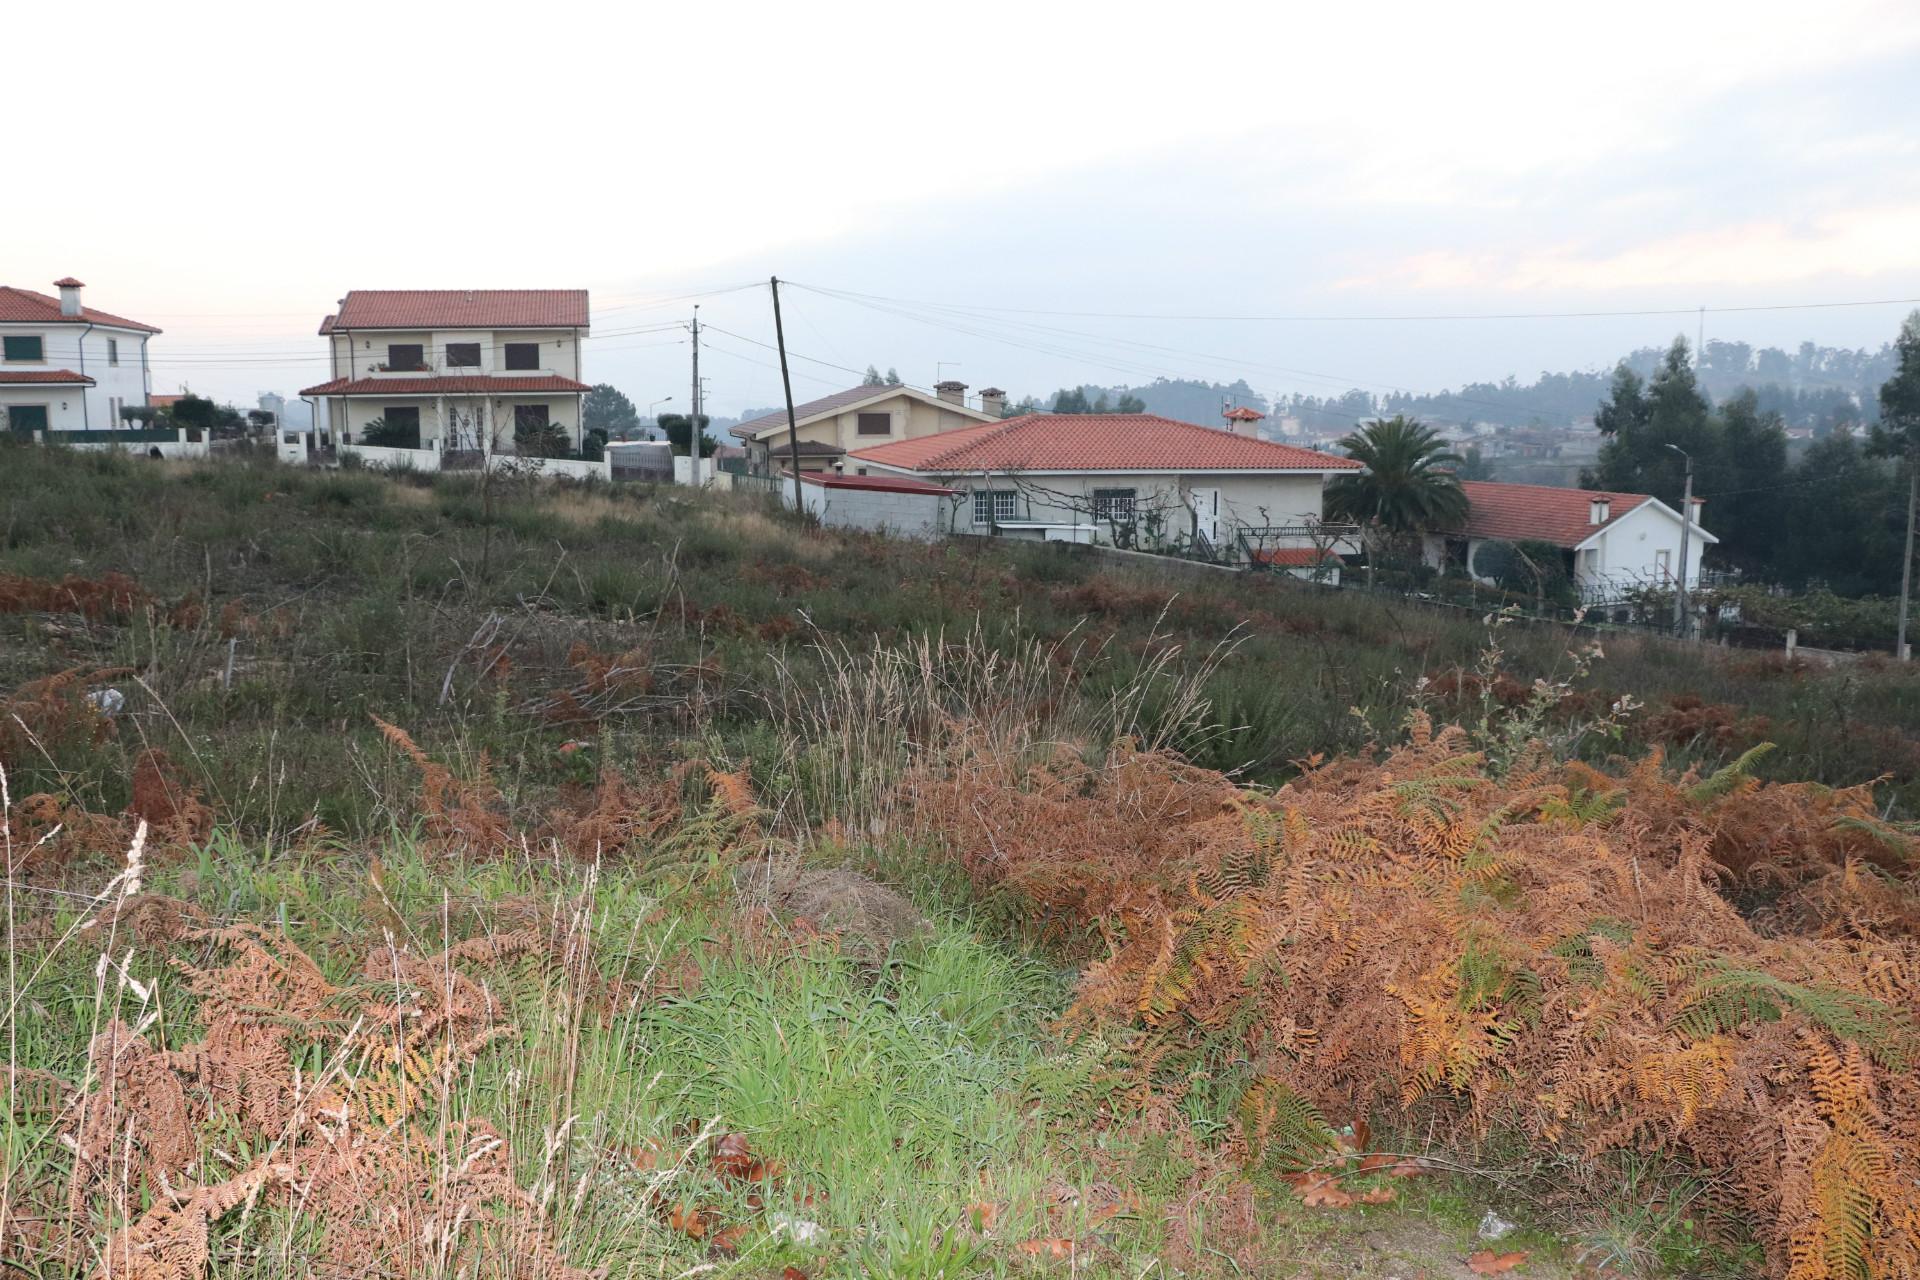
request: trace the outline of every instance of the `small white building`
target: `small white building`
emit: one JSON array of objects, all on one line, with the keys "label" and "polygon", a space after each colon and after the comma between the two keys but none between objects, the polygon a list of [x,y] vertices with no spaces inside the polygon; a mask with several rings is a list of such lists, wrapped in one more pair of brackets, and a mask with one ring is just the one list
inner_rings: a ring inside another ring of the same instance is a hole
[{"label": "small white building", "polygon": [[[1492,482],[1467,482],[1462,485],[1471,506],[1462,529],[1424,537],[1424,557],[1434,568],[1452,568],[1489,582],[1480,558],[1488,546],[1533,543],[1555,546],[1564,558],[1563,565],[1585,602],[1599,606],[1614,603],[1643,588],[1672,590],[1680,579],[1682,523],[1679,513],[1651,495]],[[1698,586],[1704,549],[1720,540],[1700,526],[1701,500],[1696,499],[1686,558],[1685,580],[1690,588]]]},{"label": "small white building", "polygon": [[[941,535],[951,527],[950,513],[964,495],[958,490],[911,477],[887,474],[848,475],[802,471],[799,495],[806,511],[828,527],[859,529],[918,539],[930,539]],[[781,478],[779,490],[783,504],[790,509],[795,505],[791,472]]]},{"label": "small white building", "polygon": [[[558,431],[574,452],[583,444],[581,401],[589,387],[583,380],[582,346],[591,324],[586,290],[354,290],[322,322],[319,333],[326,338],[331,378],[298,393],[319,403],[316,425],[345,453],[357,453],[378,464],[438,471],[446,454],[467,454],[474,460],[521,452],[516,442]],[[377,422],[374,441],[364,438]]]},{"label": "small white building", "polygon": [[900,475],[955,490],[961,500],[948,509],[948,531],[1107,545],[1146,551],[1202,548],[1228,560],[1261,559],[1255,552],[1327,548],[1322,518],[1324,485],[1331,476],[1359,469],[1352,460],[1148,414],[1071,415],[1033,414],[854,450],[841,461],[843,475]]},{"label": "small white building", "polygon": [[104,441],[111,432],[130,440],[129,423],[122,420],[121,409],[149,406],[150,377],[147,346],[159,328],[82,305],[83,282],[68,276],[54,283],[58,297],[11,286],[0,286],[0,411],[6,430],[50,441],[84,442],[95,432]]}]

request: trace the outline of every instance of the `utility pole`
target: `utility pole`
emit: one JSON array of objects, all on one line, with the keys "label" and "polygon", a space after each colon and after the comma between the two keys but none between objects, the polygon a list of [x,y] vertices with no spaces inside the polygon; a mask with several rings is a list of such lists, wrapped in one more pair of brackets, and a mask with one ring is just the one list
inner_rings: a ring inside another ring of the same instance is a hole
[{"label": "utility pole", "polygon": [[788,423],[789,460],[792,472],[794,506],[796,515],[805,514],[801,486],[801,472],[796,423],[780,307],[777,276],[770,278],[770,283],[778,349]]},{"label": "utility pole", "polygon": [[1908,617],[1915,544],[1915,529],[1916,507],[1920,505],[1920,448],[1910,448],[1908,452],[1910,483],[1904,556],[1895,653],[1896,661],[1907,661],[1911,658],[1908,646]]},{"label": "utility pole", "polygon": [[1693,478],[1693,460],[1690,454],[1670,442],[1666,447],[1680,454],[1685,460],[1685,472],[1679,570],[1676,592],[1675,621],[1677,634],[1683,639],[1689,638],[1691,631],[1691,619],[1688,607],[1688,578],[1690,566],[1690,532],[1693,519],[1692,500]]},{"label": "utility pole", "polygon": [[695,304],[691,331],[692,339],[692,381],[689,422],[690,486],[698,489],[701,483],[702,430],[700,425],[701,387],[699,372],[699,333],[698,304]]}]

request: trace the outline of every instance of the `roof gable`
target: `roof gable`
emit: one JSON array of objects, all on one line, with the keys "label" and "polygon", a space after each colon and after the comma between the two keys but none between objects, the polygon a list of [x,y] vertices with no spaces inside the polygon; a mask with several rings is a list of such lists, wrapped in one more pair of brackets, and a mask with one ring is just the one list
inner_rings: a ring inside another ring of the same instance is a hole
[{"label": "roof gable", "polygon": [[[1650,507],[1679,523],[1678,512],[1646,494],[1468,480],[1462,484],[1470,505],[1466,524],[1458,532],[1472,538],[1506,541],[1541,541],[1570,549],[1577,548],[1641,508]],[[1598,525],[1591,521],[1592,502],[1602,499],[1608,502],[1608,519]],[[1719,540],[1695,523],[1693,529],[1710,542]]]},{"label": "roof gable", "polygon": [[[996,421],[992,415],[898,383],[878,386],[862,385],[794,406],[794,426],[798,427],[828,416],[852,410],[864,404],[901,395],[941,409],[958,413],[987,422]],[[770,430],[784,430],[787,425],[787,412],[783,409],[734,425],[729,432],[740,439],[752,439]]]},{"label": "roof gable", "polygon": [[1148,414],[1102,415],[1031,414],[1017,418],[854,450],[850,457],[915,472],[956,473],[997,470],[1130,472],[1149,471],[1284,471],[1315,472],[1357,470],[1360,464],[1350,459],[1241,436],[1222,430]]},{"label": "roof gable", "polygon": [[79,316],[62,315],[58,299],[35,291],[0,285],[0,323],[53,324],[75,325],[90,324],[156,334],[162,331],[156,327],[88,307],[82,307]]},{"label": "roof gable", "polygon": [[342,299],[338,312],[323,322],[322,333],[346,329],[581,328],[590,326],[588,291],[581,289],[555,290],[353,290]]}]

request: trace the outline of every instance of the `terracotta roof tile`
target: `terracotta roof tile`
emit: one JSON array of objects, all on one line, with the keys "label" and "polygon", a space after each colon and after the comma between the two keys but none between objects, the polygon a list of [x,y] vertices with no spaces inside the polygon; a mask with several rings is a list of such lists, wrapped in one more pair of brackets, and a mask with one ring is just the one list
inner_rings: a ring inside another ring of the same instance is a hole
[{"label": "terracotta roof tile", "polygon": [[322,332],[338,329],[585,328],[590,324],[588,290],[356,290],[349,292]]},{"label": "terracotta roof tile", "polygon": [[1305,548],[1283,548],[1257,549],[1252,552],[1252,558],[1255,562],[1276,567],[1312,567],[1320,563],[1337,564],[1342,563],[1339,556],[1329,552],[1309,547]]},{"label": "terracotta roof tile", "polygon": [[999,470],[1129,472],[1134,471],[1326,471],[1358,469],[1358,463],[1346,458],[1234,435],[1226,431],[1147,414],[1104,415],[1035,414],[854,450],[849,458],[925,473],[959,473]]},{"label": "terracotta roof tile", "polygon": [[[803,482],[827,488],[947,496],[955,496],[956,490],[909,477],[889,475],[854,475],[802,472],[801,478]],[[781,473],[790,480],[792,472]]]},{"label": "terracotta roof tile", "polygon": [[33,291],[10,286],[0,286],[0,323],[57,324],[93,324],[157,334],[162,331],[156,327],[92,308],[83,306],[78,316],[61,315],[59,299]]},{"label": "terracotta roof tile", "polygon": [[431,377],[388,377],[355,379],[341,378],[302,389],[300,396],[363,395],[414,396],[449,394],[516,394],[546,392],[581,393],[591,390],[587,384],[556,375],[512,376],[458,375]]},{"label": "terracotta roof tile", "polygon": [[[1470,481],[1462,483],[1471,507],[1462,533],[1469,537],[1509,541],[1542,541],[1570,549],[1653,499],[1649,495],[1494,482]],[[1591,502],[1603,498],[1609,501],[1609,519],[1601,526],[1591,522]]]},{"label": "terracotta roof tile", "polygon": [[16,371],[0,371],[0,385],[74,385],[91,386],[96,384],[92,377],[67,370]]}]

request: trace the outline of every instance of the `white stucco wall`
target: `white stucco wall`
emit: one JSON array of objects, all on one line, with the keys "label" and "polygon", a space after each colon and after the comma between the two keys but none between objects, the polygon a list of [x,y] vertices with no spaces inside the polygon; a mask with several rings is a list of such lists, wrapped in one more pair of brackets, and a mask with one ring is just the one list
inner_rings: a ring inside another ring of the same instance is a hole
[{"label": "white stucco wall", "polygon": [[[581,346],[573,330],[513,330],[463,329],[459,330],[357,330],[329,335],[330,377],[375,378],[386,376],[409,376],[404,373],[382,373],[374,367],[387,362],[391,345],[421,345],[424,362],[432,372],[460,374],[500,374],[510,376],[550,374],[581,380]],[[536,343],[539,348],[539,367],[533,370],[507,370],[504,347],[508,343]],[[446,346],[455,343],[477,343],[480,347],[480,365],[451,367],[445,363]]]},{"label": "white stucco wall", "polygon": [[[64,370],[87,375],[96,381],[94,387],[11,388],[33,394],[21,398],[8,393],[5,403],[50,404],[50,428],[58,430],[107,430],[121,425],[115,410],[122,406],[139,407],[148,404],[148,380],[143,358],[143,345],[151,335],[129,330],[74,324],[0,323],[0,335],[41,337],[44,358],[39,362],[0,361],[0,371],[21,372]],[[72,404],[73,420],[68,420],[58,404],[63,398]]]},{"label": "white stucco wall", "polygon": [[[1163,517],[1168,541],[1193,531],[1192,508],[1197,501],[1212,518],[1214,542],[1231,551],[1238,529],[1304,525],[1321,519],[1325,477],[1316,473],[1101,473],[953,475],[931,477],[966,494],[952,516],[955,532],[988,532],[987,524],[974,524],[974,489],[1015,490],[1018,521],[1065,526],[1045,536],[1055,540],[1111,542],[1110,532],[1104,524],[1095,529],[1091,514],[1094,490],[1133,488],[1138,523],[1152,507]],[[1217,505],[1207,500],[1217,493]]]},{"label": "white stucco wall", "polygon": [[389,407],[414,407],[420,410],[422,446],[442,444],[447,448],[482,448],[486,424],[493,423],[490,448],[512,452],[516,405],[547,404],[549,421],[563,428],[578,447],[580,418],[580,397],[576,392],[494,396],[359,396],[330,398],[329,405],[340,407],[332,419],[336,426],[343,425],[357,443],[369,422],[384,416]]},{"label": "white stucco wall", "polygon": [[[946,532],[947,514],[956,500],[939,495],[830,487],[803,481],[800,487],[806,510],[826,526],[882,532],[901,537],[928,539]],[[794,501],[790,484],[780,487],[782,504],[791,509]]]},{"label": "white stucco wall", "polygon": [[[797,426],[795,434],[801,442],[831,444],[846,451],[991,422],[955,405],[932,404],[908,394],[899,393],[869,404],[853,408]],[[784,422],[748,445],[750,459],[761,469],[767,465],[769,453],[774,465],[783,465],[780,451],[789,439]],[[863,435],[858,432],[861,414],[888,414],[890,430],[886,435]]]}]

